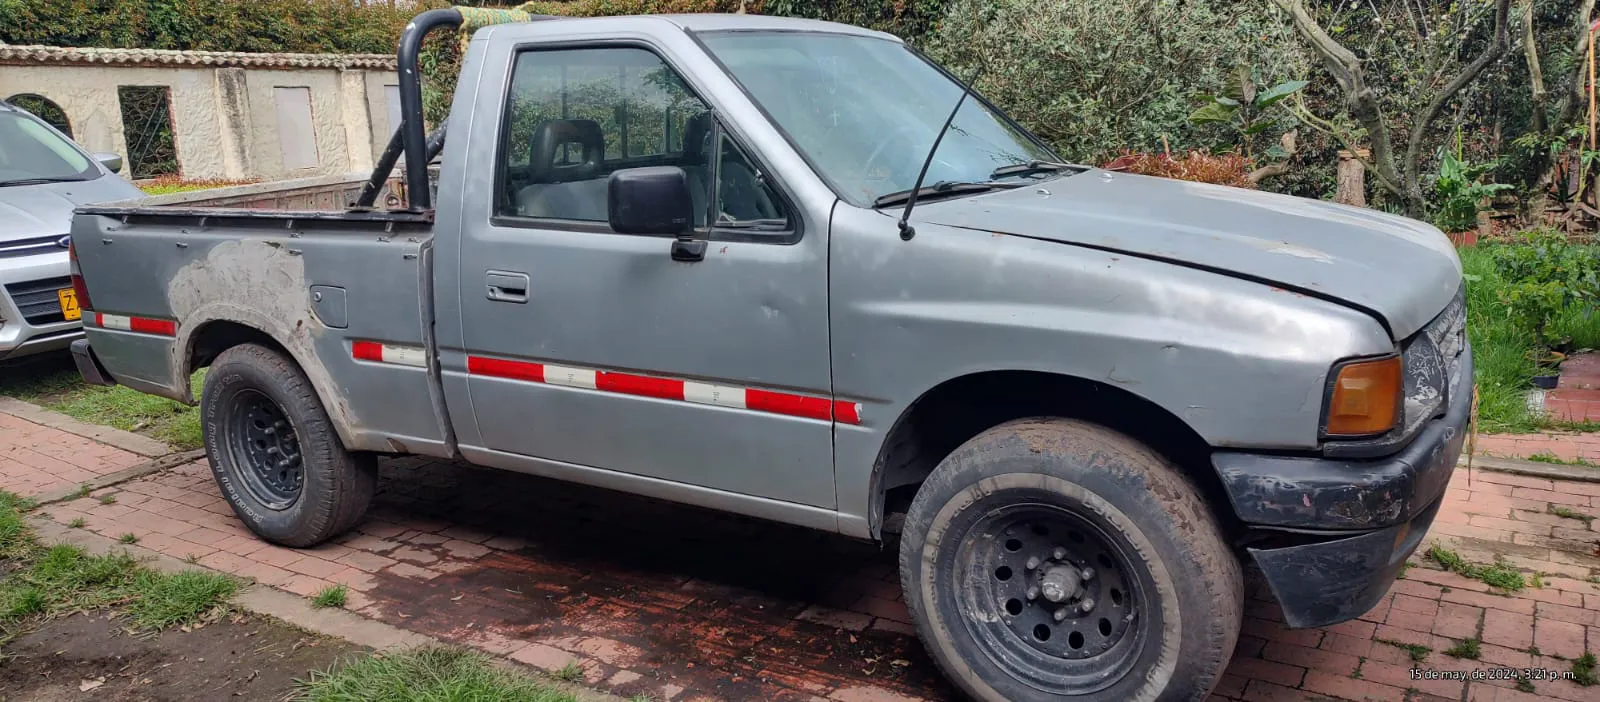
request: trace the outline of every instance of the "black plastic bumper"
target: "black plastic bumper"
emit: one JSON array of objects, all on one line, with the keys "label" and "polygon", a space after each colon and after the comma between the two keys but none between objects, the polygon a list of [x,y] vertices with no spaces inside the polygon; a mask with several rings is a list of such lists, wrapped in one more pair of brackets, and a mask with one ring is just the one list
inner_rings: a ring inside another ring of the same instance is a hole
[{"label": "black plastic bumper", "polygon": [[118,384],[105,369],[94,354],[87,339],[77,339],[70,344],[70,349],[76,368],[85,381],[93,385],[108,386],[114,386]]},{"label": "black plastic bumper", "polygon": [[1248,549],[1282,605],[1287,624],[1294,628],[1323,626],[1351,619],[1369,610],[1384,594],[1433,521],[1461,453],[1471,412],[1473,365],[1469,348],[1445,417],[1429,422],[1406,448],[1392,456],[1374,460],[1349,460],[1223,452],[1214,453],[1213,461],[1239,518],[1248,525],[1280,529],[1308,543],[1283,547]]}]

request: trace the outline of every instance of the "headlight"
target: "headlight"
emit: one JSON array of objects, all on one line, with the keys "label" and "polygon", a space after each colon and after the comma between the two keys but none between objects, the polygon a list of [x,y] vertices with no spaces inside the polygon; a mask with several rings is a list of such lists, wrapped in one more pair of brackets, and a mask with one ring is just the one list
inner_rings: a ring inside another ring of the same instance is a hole
[{"label": "headlight", "polygon": [[1400,419],[1400,405],[1402,393],[1402,361],[1398,355],[1383,358],[1346,361],[1333,369],[1325,403],[1324,433],[1329,437],[1348,438],[1380,435],[1392,430]]}]

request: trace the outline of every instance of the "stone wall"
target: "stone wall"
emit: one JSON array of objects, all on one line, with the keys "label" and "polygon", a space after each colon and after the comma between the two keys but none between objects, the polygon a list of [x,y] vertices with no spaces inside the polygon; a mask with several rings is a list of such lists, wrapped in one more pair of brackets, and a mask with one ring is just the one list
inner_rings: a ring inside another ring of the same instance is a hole
[{"label": "stone wall", "polygon": [[393,130],[394,57],[377,55],[259,54],[242,53],[70,48],[0,45],[0,98],[34,94],[57,104],[65,113],[75,140],[92,152],[116,152],[128,160],[129,146],[118,94],[121,86],[163,86],[169,89],[171,121],[181,177],[196,179],[282,179],[370,170]]}]

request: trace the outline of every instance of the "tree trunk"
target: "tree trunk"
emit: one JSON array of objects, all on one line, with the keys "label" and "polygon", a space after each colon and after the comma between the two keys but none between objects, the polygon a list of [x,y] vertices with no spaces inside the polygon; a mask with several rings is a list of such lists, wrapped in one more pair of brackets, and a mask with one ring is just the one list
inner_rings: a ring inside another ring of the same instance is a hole
[{"label": "tree trunk", "polygon": [[1339,158],[1337,169],[1337,185],[1335,201],[1341,204],[1360,206],[1366,206],[1365,186],[1363,161],[1369,157],[1370,152],[1363,148],[1358,155],[1346,150],[1340,150],[1338,154]]}]

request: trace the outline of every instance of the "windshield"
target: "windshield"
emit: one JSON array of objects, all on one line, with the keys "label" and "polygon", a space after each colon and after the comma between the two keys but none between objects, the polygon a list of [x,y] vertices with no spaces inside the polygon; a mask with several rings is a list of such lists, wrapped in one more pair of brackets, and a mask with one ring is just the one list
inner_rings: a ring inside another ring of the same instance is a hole
[{"label": "windshield", "polygon": [[[900,43],[871,37],[834,34],[783,32],[728,32],[700,34],[703,42],[843,199],[865,207],[881,196],[911,188],[939,130],[962,94],[962,87],[943,72]],[[1058,161],[1056,156],[981,101],[969,98],[962,106],[930,166],[924,183],[989,181],[996,168],[1032,161]]]},{"label": "windshield", "polygon": [[13,112],[0,112],[0,185],[25,183],[34,181],[87,180],[98,175],[91,161],[71,143],[42,123],[29,116]]}]

